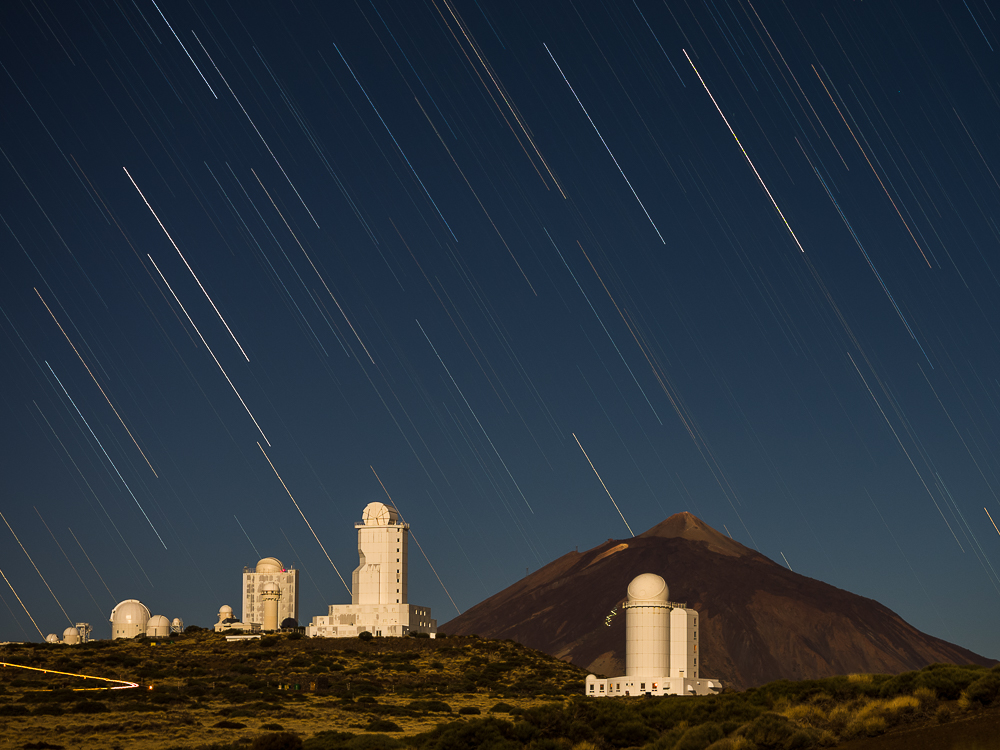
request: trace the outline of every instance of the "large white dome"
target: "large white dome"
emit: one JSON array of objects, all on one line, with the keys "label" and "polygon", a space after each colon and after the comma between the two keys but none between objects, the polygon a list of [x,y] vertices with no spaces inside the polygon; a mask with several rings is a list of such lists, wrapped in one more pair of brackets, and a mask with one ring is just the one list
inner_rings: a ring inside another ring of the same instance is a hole
[{"label": "large white dome", "polygon": [[141,625],[143,628],[150,617],[149,609],[139,601],[135,599],[130,599],[119,603],[112,611],[110,620],[113,624],[130,625]]},{"label": "large white dome", "polygon": [[668,600],[669,592],[667,585],[663,578],[658,575],[650,573],[645,573],[634,578],[627,588],[628,601],[651,601],[664,602]]},{"label": "large white dome", "polygon": [[383,526],[398,523],[398,514],[396,510],[380,502],[371,502],[364,508],[362,519],[365,525],[379,525]]},{"label": "large white dome", "polygon": [[283,565],[277,558],[271,557],[267,557],[258,561],[255,571],[257,573],[280,573],[283,569]]}]

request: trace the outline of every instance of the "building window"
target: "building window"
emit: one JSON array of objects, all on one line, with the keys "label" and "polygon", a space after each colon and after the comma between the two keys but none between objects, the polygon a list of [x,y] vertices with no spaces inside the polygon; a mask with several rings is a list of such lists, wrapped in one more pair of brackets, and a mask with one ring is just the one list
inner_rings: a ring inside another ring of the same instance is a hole
[{"label": "building window", "polygon": [[603,683],[600,686],[600,692],[604,692],[604,687],[605,687]]},{"label": "building window", "polygon": [[693,661],[693,665],[696,666],[697,666],[697,658],[695,657]]},{"label": "building window", "polygon": [[644,682],[640,684],[640,690],[644,691],[645,689],[645,684]]},{"label": "building window", "polygon": [[589,685],[590,691],[590,692],[594,692],[594,685],[593,683]]}]

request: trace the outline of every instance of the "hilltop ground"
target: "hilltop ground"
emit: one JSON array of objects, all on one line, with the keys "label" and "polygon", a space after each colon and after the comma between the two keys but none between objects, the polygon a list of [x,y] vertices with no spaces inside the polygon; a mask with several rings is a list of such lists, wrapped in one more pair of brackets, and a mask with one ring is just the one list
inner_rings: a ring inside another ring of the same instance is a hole
[{"label": "hilltop ground", "polygon": [[165,640],[101,641],[74,647],[51,644],[17,644],[0,647],[0,661],[60,671],[141,681],[141,689],[70,692],[85,683],[80,678],[9,668],[0,669],[0,748],[35,750],[62,748],[117,748],[213,750],[465,749],[606,750],[639,746],[659,750],[758,750],[840,746],[852,750],[995,748],[1000,734],[1000,668],[936,666],[901,675],[855,675],[800,682],[780,681],[753,690],[703,698],[688,697],[591,699],[582,697],[584,673],[577,668],[513,642],[483,640],[474,636],[445,638],[303,639],[296,634],[232,643],[213,633],[202,631]]}]

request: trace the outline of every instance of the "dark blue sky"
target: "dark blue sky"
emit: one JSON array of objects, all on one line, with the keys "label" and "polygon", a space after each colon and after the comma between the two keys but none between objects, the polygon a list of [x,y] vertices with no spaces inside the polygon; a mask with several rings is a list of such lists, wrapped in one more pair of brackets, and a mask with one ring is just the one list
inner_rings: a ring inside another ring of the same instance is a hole
[{"label": "dark blue sky", "polygon": [[[354,523],[366,503],[391,495],[459,608],[465,609],[567,551],[630,535],[608,492],[636,534],[683,509],[794,570],[883,602],[919,628],[992,657],[1000,656],[999,536],[985,510],[1000,520],[1000,416],[997,92],[997,20],[982,0],[950,3],[551,2],[263,3],[86,1],[3,4],[0,239],[0,509],[71,619],[92,622],[103,637],[115,601],[138,597],[154,612],[207,626],[222,603],[239,607],[241,567],[269,554],[303,568],[302,621],[348,595],[275,473],[276,469],[345,579],[357,563]],[[43,632],[60,632],[69,622],[6,526],[0,526],[0,567]],[[456,610],[414,545],[410,595],[446,622]],[[1,584],[0,639],[40,638],[8,584]]]}]

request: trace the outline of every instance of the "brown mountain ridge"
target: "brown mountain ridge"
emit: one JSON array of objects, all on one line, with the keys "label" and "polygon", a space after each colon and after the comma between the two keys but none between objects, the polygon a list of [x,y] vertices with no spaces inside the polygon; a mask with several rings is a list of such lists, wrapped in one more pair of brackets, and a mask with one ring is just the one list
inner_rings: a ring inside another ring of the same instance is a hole
[{"label": "brown mountain ridge", "polygon": [[[728,687],[743,689],[778,679],[802,680],[856,672],[895,673],[918,669],[935,662],[990,665],[997,662],[920,631],[877,602],[793,572],[724,535],[688,512],[676,514],[634,538],[608,541],[582,553],[570,552],[439,627],[442,632],[514,640],[608,677],[624,673],[625,619],[620,607],[628,584],[639,573],[654,572],[666,579],[672,601],[683,602],[701,613],[702,676],[721,679]],[[606,625],[608,616],[616,607],[619,613]]]}]

